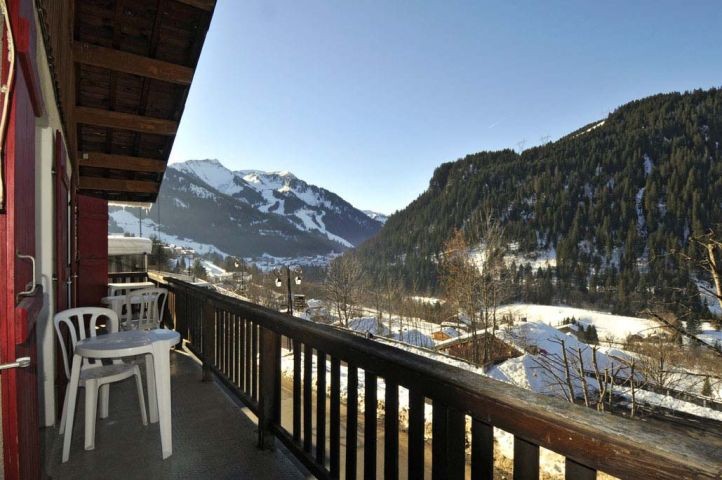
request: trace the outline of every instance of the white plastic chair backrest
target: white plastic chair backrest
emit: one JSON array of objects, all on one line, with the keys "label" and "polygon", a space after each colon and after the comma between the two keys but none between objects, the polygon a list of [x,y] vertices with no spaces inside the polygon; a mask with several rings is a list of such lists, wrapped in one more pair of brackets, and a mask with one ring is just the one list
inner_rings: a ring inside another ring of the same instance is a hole
[{"label": "white plastic chair backrest", "polygon": [[167,298],[168,290],[164,288],[148,288],[133,291],[127,294],[127,302],[128,308],[136,307],[139,308],[138,316],[137,320],[133,320],[131,323],[134,327],[140,330],[146,330],[158,328],[162,320],[165,305]]},{"label": "white plastic chair backrest", "polygon": [[110,308],[114,310],[118,316],[121,325],[125,324],[132,319],[132,310],[130,305],[128,296],[125,294],[121,295],[115,295],[108,298],[112,299],[112,303]]},{"label": "white plastic chair backrest", "polygon": [[[103,318],[107,319],[106,325],[107,333],[114,333],[118,331],[118,318],[116,313],[112,310],[107,308],[93,307],[82,307],[66,310],[56,313],[54,317],[54,324],[61,348],[66,377],[70,379],[70,365],[69,361],[73,354],[76,344],[81,340],[91,337],[95,337],[99,319]],[[97,366],[102,365],[101,360],[84,358],[82,368],[89,366]],[[66,340],[63,335],[62,330],[62,324],[67,326],[68,334],[70,338],[70,351],[68,352],[66,346]],[[86,317],[88,320],[86,324]]]}]

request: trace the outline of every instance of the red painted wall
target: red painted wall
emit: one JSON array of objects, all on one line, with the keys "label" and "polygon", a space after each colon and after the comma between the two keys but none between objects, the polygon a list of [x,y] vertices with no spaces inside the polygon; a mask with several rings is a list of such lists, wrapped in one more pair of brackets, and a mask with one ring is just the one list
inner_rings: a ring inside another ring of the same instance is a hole
[{"label": "red painted wall", "polygon": [[107,244],[108,228],[108,209],[106,200],[78,194],[77,198],[78,214],[77,237],[78,259],[78,279],[77,284],[78,306],[100,306],[100,299],[107,295],[108,262],[108,248]]}]

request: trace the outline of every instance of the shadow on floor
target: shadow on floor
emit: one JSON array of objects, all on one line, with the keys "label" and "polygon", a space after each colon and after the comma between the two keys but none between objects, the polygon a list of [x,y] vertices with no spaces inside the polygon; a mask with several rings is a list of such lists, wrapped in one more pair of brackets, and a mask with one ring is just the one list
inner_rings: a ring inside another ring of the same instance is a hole
[{"label": "shadow on floor", "polygon": [[46,471],[52,479],[196,479],[300,479],[310,477],[278,442],[275,451],[263,451],[256,448],[257,428],[253,415],[246,409],[240,408],[216,382],[201,383],[201,368],[193,357],[182,352],[172,352],[171,357],[171,372],[173,435],[173,455],[162,461],[158,423],[142,426],[133,378],[111,385],[109,418],[97,420],[95,450],[84,451],[84,392],[80,389],[69,462],[61,464],[62,439],[57,428],[46,428],[43,435]]}]

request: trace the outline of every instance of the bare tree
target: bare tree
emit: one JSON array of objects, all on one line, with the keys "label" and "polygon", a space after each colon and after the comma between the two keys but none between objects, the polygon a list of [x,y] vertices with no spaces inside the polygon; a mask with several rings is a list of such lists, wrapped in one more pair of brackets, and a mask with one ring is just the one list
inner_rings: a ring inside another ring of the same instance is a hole
[{"label": "bare tree", "polygon": [[345,327],[348,327],[348,322],[357,312],[358,303],[361,296],[364,283],[364,276],[361,264],[356,257],[347,254],[333,260],[330,264],[326,272],[325,291],[329,301],[335,310],[338,318],[342,321]]},{"label": "bare tree", "polygon": [[[478,269],[471,260],[469,254],[469,247],[462,230],[456,230],[444,244],[441,262],[441,281],[448,304],[455,310],[459,324],[463,315],[468,321],[472,336],[476,338],[478,325],[478,316],[477,293],[480,280],[480,274]],[[478,351],[475,347],[470,361],[479,363]]]},{"label": "bare tree", "polygon": [[698,267],[705,271],[712,279],[714,287],[713,290],[704,288],[706,292],[715,297],[722,307],[722,240],[711,230],[707,233],[697,237],[692,237],[690,241],[699,246],[704,253],[702,258],[692,262]]},{"label": "bare tree", "polygon": [[480,235],[482,242],[481,254],[474,260],[470,254],[470,249],[462,230],[456,230],[444,246],[441,262],[441,279],[447,301],[460,315],[464,315],[468,319],[472,340],[472,362],[485,364],[493,360],[496,334],[499,324],[497,310],[508,298],[508,280],[504,258],[507,251],[504,230],[500,223],[488,213],[482,223]]},{"label": "bare tree", "polygon": [[480,272],[479,293],[479,307],[482,326],[487,333],[484,337],[483,354],[484,363],[492,360],[498,323],[497,309],[509,299],[509,283],[508,274],[505,263],[505,256],[508,250],[504,228],[499,221],[488,212],[483,221],[481,234],[484,252],[479,267]]}]

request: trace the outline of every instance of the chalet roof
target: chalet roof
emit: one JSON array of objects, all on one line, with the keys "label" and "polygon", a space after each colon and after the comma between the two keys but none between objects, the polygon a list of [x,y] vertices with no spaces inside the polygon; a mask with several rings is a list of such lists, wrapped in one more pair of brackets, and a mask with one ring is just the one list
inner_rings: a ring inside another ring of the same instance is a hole
[{"label": "chalet roof", "polygon": [[215,5],[215,0],[37,0],[39,16],[65,130],[69,153],[78,174],[80,192],[113,200],[154,201],[157,196]]}]

